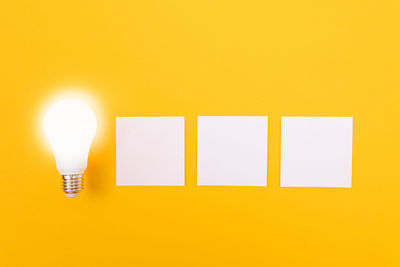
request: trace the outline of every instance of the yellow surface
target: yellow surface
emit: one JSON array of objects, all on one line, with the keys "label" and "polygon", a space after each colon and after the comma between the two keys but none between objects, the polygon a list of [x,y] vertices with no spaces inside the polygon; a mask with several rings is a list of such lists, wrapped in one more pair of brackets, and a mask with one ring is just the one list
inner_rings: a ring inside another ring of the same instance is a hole
[{"label": "yellow surface", "polygon": [[[0,266],[329,266],[399,266],[400,222],[400,72],[399,1],[267,1],[191,0],[93,1],[76,0],[62,1],[10,1],[2,2],[0,10],[0,86],[1,90],[0,173]],[[280,120],[281,115],[354,116],[353,189],[306,188],[279,188]],[[269,133],[268,187],[196,187],[196,115],[269,115]],[[186,187],[115,187],[115,116],[182,115],[186,116]],[[67,199],[61,191],[61,180],[41,127],[43,112],[52,100],[71,93],[87,100],[95,109],[99,119],[98,133],[91,150],[85,190],[78,199]]]}]

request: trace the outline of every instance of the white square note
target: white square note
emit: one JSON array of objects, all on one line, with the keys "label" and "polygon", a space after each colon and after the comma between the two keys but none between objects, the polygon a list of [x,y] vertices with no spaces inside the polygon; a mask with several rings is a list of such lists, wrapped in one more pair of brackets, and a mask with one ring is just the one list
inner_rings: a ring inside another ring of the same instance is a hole
[{"label": "white square note", "polygon": [[122,186],[136,185],[181,186],[185,185],[185,162],[184,117],[117,117],[116,126],[116,152],[117,160],[116,164],[117,170],[117,185]]},{"label": "white square note", "polygon": [[198,129],[197,184],[202,185],[250,186],[267,186],[267,149],[268,127],[268,117],[262,116],[198,116]]},{"label": "white square note", "polygon": [[282,117],[281,122],[281,187],[351,187],[352,165],[352,149],[353,117]]}]

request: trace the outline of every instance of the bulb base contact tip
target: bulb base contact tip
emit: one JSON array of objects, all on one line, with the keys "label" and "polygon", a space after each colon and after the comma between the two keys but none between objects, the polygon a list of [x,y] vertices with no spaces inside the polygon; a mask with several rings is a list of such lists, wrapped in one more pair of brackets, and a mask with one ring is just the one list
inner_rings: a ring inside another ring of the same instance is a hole
[{"label": "bulb base contact tip", "polygon": [[72,174],[70,175],[62,175],[63,181],[63,189],[65,193],[69,198],[73,198],[78,196],[79,192],[83,189],[83,174]]}]

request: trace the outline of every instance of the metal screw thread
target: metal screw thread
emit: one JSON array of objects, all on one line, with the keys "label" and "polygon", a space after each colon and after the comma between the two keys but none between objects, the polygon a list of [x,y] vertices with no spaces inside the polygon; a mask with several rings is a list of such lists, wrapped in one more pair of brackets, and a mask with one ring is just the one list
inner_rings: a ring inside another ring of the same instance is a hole
[{"label": "metal screw thread", "polygon": [[83,188],[83,174],[74,174],[70,175],[62,175],[63,181],[63,189],[66,194],[78,194]]}]

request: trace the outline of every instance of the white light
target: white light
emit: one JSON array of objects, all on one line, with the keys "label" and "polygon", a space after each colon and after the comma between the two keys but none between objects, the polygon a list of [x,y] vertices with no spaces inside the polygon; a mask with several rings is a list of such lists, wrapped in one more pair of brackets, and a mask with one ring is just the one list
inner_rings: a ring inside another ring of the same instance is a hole
[{"label": "white light", "polygon": [[[88,105],[76,99],[64,99],[53,104],[46,113],[44,120],[44,130],[51,144],[55,156],[57,168],[64,179],[64,190],[68,196],[73,197],[77,195],[81,188],[67,188],[65,186],[74,187],[73,181],[66,185],[66,179],[72,179],[74,175],[82,176],[87,166],[87,160],[90,147],[96,132],[97,124],[96,118],[94,113]],[[79,181],[81,184],[81,177]]]}]

